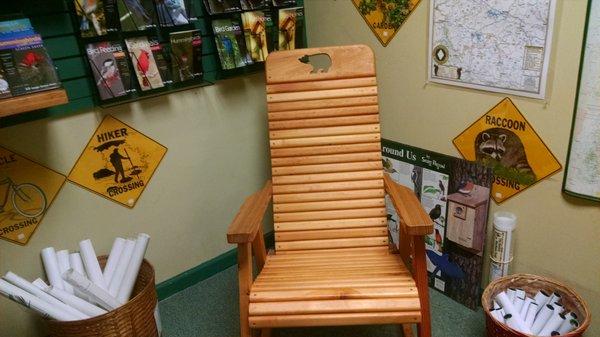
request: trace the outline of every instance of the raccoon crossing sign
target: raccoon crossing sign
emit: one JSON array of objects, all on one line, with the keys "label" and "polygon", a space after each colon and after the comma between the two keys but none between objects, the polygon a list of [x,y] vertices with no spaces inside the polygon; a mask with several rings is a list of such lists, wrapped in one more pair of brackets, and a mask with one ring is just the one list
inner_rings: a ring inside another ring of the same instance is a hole
[{"label": "raccoon crossing sign", "polygon": [[541,180],[555,173],[561,169],[561,165],[518,109],[509,98],[505,98],[453,140],[454,144],[464,158],[468,160],[480,162],[492,168],[494,173],[494,182],[492,188],[492,198],[499,204]]}]

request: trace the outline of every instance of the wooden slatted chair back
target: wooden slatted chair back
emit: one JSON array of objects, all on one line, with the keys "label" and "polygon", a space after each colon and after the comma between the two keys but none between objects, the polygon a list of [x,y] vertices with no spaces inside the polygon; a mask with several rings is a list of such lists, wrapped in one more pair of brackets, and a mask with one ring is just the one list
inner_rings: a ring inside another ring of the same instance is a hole
[{"label": "wooden slatted chair back", "polygon": [[[386,247],[388,243],[386,210],[385,206],[376,75],[373,52],[365,45],[305,49],[272,53],[266,61],[267,96],[273,191],[273,205],[276,248],[277,252],[331,249],[360,249],[366,247]],[[315,67],[309,62],[325,53],[329,58],[324,67]]]}]

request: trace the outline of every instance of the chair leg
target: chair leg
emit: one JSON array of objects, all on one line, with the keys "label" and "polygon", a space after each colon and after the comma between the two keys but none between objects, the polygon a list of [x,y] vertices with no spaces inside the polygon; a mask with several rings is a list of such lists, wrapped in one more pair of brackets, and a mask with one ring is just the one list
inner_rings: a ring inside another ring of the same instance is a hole
[{"label": "chair leg", "polygon": [[421,309],[421,322],[417,324],[418,337],[431,337],[431,319],[430,314],[429,293],[425,246],[424,240],[424,236],[413,236],[414,249],[413,272],[418,291]]},{"label": "chair leg", "polygon": [[402,333],[403,337],[414,337],[412,328],[412,324],[402,324]]},{"label": "chair leg", "polygon": [[252,282],[252,248],[250,243],[240,243],[238,246],[238,270],[239,292],[240,328],[240,337],[252,337],[252,332],[249,323],[249,299],[250,289]]}]

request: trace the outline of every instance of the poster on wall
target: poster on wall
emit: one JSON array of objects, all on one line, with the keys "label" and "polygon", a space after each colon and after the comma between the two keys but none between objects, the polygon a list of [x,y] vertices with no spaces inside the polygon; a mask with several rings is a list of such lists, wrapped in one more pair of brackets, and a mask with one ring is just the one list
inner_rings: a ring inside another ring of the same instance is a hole
[{"label": "poster on wall", "polygon": [[496,0],[430,0],[429,65],[429,80],[433,82],[489,91],[544,99],[551,48],[555,12],[556,0],[518,0],[514,1]]},{"label": "poster on wall", "polygon": [[[430,286],[472,309],[476,308],[480,303],[484,244],[485,240],[491,187],[493,179],[491,169],[476,163],[399,143],[382,139],[382,150],[384,169],[396,182],[413,190],[434,223],[434,232],[425,238],[427,265]],[[387,195],[386,203],[389,231],[394,245],[399,249],[399,225],[398,216]]]},{"label": "poster on wall", "polygon": [[40,224],[45,214],[66,180],[65,176],[46,167],[13,152],[0,146],[0,238],[21,245],[27,244],[34,232]]},{"label": "poster on wall", "polygon": [[109,115],[102,121],[83,151],[68,177],[69,181],[81,186],[106,198],[128,207],[133,208],[150,180],[166,152],[167,148],[126,124]]},{"label": "poster on wall", "polygon": [[600,202],[600,105],[600,81],[598,77],[600,70],[600,0],[590,0],[589,4],[586,32],[582,56],[577,98],[576,102],[569,153],[567,160],[563,189],[566,194]]},{"label": "poster on wall", "polygon": [[404,23],[419,4],[421,0],[351,0],[369,27],[384,47],[388,45],[393,38]]},{"label": "poster on wall", "polygon": [[453,140],[454,145],[465,159],[479,162],[493,169],[495,178],[492,188],[492,197],[497,203],[501,203],[561,169],[561,165],[530,124],[510,99],[507,97],[471,125]]}]

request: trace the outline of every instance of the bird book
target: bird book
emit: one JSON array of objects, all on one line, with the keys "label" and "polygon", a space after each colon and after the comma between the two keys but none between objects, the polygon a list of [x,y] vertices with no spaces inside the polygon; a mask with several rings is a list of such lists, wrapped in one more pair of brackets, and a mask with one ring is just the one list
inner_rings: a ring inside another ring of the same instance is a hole
[{"label": "bird book", "polygon": [[239,0],[204,0],[205,8],[207,9],[208,13],[212,15],[217,14],[237,12],[241,11],[241,5]]},{"label": "bird book", "polygon": [[244,11],[251,10],[256,10],[266,8],[270,5],[268,0],[240,0],[241,7]]},{"label": "bird book", "polygon": [[279,32],[278,37],[278,50],[291,50],[305,47],[304,38],[304,7],[294,7],[292,8],[287,8],[279,9],[278,22],[278,28]]},{"label": "bird book", "polygon": [[3,97],[23,95],[46,90],[54,89],[60,87],[60,83],[53,63],[45,48],[39,35],[34,35],[29,37],[11,41],[0,48],[0,68],[2,68],[0,84],[0,93]]},{"label": "bird book", "polygon": [[165,85],[170,84],[173,82],[171,74],[165,53],[166,51],[162,44],[159,41],[157,37],[150,37],[148,40],[152,54],[155,60],[160,76],[162,80]]},{"label": "bird book", "polygon": [[117,4],[121,28],[122,31],[141,31],[156,27],[157,26],[156,13],[153,0],[116,0]]},{"label": "bird book", "polygon": [[297,3],[296,0],[272,0],[272,2],[273,6],[278,7],[291,7],[296,6]]},{"label": "bird book", "polygon": [[194,8],[191,0],[154,0],[155,2],[159,24],[163,27],[168,27],[184,25],[188,24],[196,20]]},{"label": "bird book", "polygon": [[144,36],[140,37],[135,37],[124,39],[129,53],[130,59],[133,65],[141,90],[144,91],[160,88],[164,86],[164,84],[148,39],[147,37]]},{"label": "bird book", "polygon": [[110,32],[118,31],[119,27],[116,0],[74,0],[73,2],[77,16],[80,32],[82,37],[86,37],[103,36]]},{"label": "bird book", "polygon": [[[477,163],[383,139],[382,144],[383,168],[396,183],[407,187],[413,191],[434,223],[434,232],[425,237],[425,245],[430,286],[472,309],[476,308],[479,304],[481,289],[484,244],[486,235],[485,231],[487,222],[491,187],[494,178],[491,169]],[[388,228],[394,248],[399,249],[400,220],[394,208],[386,197]]]},{"label": "bird book", "polygon": [[135,87],[133,86],[132,79],[127,56],[121,44],[115,41],[104,41],[100,42],[92,43],[86,45],[86,54],[93,74],[96,87],[101,100],[106,100],[125,96],[136,91]]},{"label": "bird book", "polygon": [[273,36],[275,35],[273,19],[270,10],[259,10],[241,13],[242,20],[245,39],[247,48],[253,62],[264,62],[270,51],[273,51]]},{"label": "bird book", "polygon": [[253,63],[249,53],[247,52],[245,40],[240,21],[236,18],[231,18],[229,19],[220,19],[212,21],[213,31],[222,69],[227,70],[246,66]]},{"label": "bird book", "polygon": [[171,66],[171,70],[174,82],[182,82],[195,79],[201,79],[203,75],[202,64],[202,40],[199,30],[190,30],[188,31],[174,32],[170,34],[170,42],[171,46],[170,50]]}]

